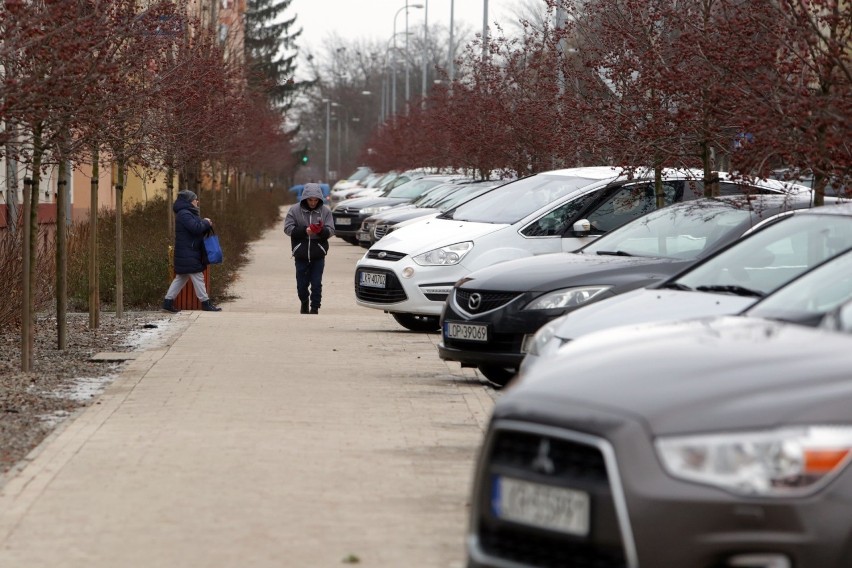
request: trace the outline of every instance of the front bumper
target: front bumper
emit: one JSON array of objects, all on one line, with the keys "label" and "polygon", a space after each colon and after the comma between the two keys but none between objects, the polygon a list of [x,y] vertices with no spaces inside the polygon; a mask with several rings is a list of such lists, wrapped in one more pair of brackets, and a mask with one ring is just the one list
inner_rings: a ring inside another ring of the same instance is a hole
[{"label": "front bumper", "polygon": [[[465,366],[495,365],[508,368],[519,369],[526,355],[525,343],[542,325],[563,314],[565,310],[522,310],[537,294],[528,292],[490,292],[482,290],[472,291],[457,287],[450,295],[441,317],[442,331],[442,341],[438,346],[439,355],[442,359],[458,362]],[[479,341],[449,338],[446,324],[450,322],[464,324],[478,324],[487,326],[488,341]],[[463,305],[472,292],[478,293],[482,299],[483,306],[479,312],[471,312]]]},{"label": "front bumper", "polygon": [[[439,316],[443,309],[444,304],[455,282],[470,272],[461,265],[447,266],[420,266],[413,262],[409,255],[397,260],[382,260],[366,256],[356,265],[354,285],[355,289],[356,303],[360,306],[391,312],[435,316]],[[385,286],[381,287],[361,285],[361,272],[385,275]],[[371,249],[367,255],[375,256],[383,252]]]},{"label": "front bumper", "polygon": [[[675,480],[661,468],[650,437],[640,422],[588,408],[541,401],[528,409],[529,420],[496,419],[490,427],[480,458],[475,479],[467,547],[470,567],[510,568],[582,565],[634,568],[722,568],[744,566],[751,568],[842,568],[852,559],[852,472],[848,471],[818,494],[807,498],[770,499],[741,497],[716,488]],[[551,486],[564,486],[587,492],[591,498],[590,530],[587,536],[572,536],[499,519],[492,509],[492,482],[497,474]],[[555,463],[549,474],[535,469],[535,461],[543,455]],[[548,440],[543,452],[542,440]]]}]

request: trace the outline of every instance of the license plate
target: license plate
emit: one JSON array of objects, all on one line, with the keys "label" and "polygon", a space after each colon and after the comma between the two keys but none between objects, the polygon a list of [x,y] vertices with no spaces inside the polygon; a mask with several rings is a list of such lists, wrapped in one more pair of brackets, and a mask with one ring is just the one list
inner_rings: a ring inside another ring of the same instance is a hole
[{"label": "license plate", "polygon": [[454,339],[481,342],[487,342],[488,338],[487,325],[481,324],[466,324],[451,322],[445,322],[444,331],[444,336],[449,339]]},{"label": "license plate", "polygon": [[496,517],[505,520],[563,533],[579,536],[589,535],[590,501],[588,493],[565,488],[543,485],[495,475],[492,490],[492,511]]},{"label": "license plate", "polygon": [[386,274],[380,273],[360,272],[359,282],[361,286],[380,288],[386,288]]},{"label": "license plate", "polygon": [[358,231],[356,234],[357,239],[360,241],[368,241],[369,239],[369,233],[364,231]]},{"label": "license plate", "polygon": [[336,226],[348,226],[352,224],[352,222],[351,218],[345,217],[341,217],[334,220]]}]

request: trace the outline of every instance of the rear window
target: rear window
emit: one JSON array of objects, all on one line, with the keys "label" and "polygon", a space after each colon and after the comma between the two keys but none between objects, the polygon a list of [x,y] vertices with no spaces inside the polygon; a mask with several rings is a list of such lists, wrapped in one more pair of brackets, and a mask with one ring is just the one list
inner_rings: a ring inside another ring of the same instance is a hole
[{"label": "rear window", "polygon": [[453,219],[464,221],[505,224],[514,224],[539,209],[577,190],[602,180],[579,177],[551,176],[539,174],[500,186],[456,208],[451,215]]}]

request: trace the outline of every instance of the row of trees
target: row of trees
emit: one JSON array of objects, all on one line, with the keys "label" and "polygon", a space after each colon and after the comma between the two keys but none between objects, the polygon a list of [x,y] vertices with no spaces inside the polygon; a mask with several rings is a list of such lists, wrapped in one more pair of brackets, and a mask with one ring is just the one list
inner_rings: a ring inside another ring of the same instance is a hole
[{"label": "row of trees", "polygon": [[[128,168],[165,178],[169,202],[173,194],[172,180],[177,177],[182,187],[198,188],[202,170],[246,173],[284,179],[293,172],[289,160],[292,133],[287,131],[283,114],[289,94],[299,87],[292,82],[292,57],[281,57],[278,48],[294,20],[270,31],[270,22],[288,6],[291,0],[250,0],[244,25],[229,30],[246,38],[222,37],[214,17],[206,21],[193,19],[187,0],[153,1],[141,10],[139,0],[45,0],[41,1],[7,0],[0,6],[0,67],[2,75],[0,147],[8,165],[6,201],[15,208],[18,178],[25,174],[24,199],[22,354],[22,369],[31,369],[33,337],[33,291],[40,178],[48,168],[57,168],[57,209],[63,212],[68,199],[69,163],[93,164],[91,218],[96,220],[98,164],[106,156],[118,172],[116,191],[117,238],[116,271],[117,314],[121,315],[121,193]],[[65,347],[65,216],[57,215],[57,314],[60,349]],[[96,292],[91,321],[96,326],[98,305]],[[97,277],[90,273],[90,286],[97,285]]]},{"label": "row of trees", "polygon": [[656,167],[681,166],[704,168],[707,180],[721,167],[763,176],[779,168],[789,168],[790,176],[812,175],[818,196],[849,186],[852,169],[852,64],[852,2],[839,0],[546,0],[544,17],[520,20],[522,33],[511,37],[500,29],[489,38],[478,37],[456,62],[456,76],[451,83],[448,77],[427,96],[378,128],[361,154],[361,160],[379,171],[427,166],[472,169],[485,176],[496,170],[510,170],[520,175],[561,167],[604,164],[633,164]]}]

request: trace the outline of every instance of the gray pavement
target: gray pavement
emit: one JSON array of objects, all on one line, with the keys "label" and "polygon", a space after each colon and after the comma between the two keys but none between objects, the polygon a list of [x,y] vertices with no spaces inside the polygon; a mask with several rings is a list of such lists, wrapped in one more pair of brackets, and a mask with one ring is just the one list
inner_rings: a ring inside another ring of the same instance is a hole
[{"label": "gray pavement", "polygon": [[326,267],[323,305],[318,316],[299,314],[289,242],[278,225],[252,246],[251,257],[232,293],[239,299],[224,304],[222,313],[184,312],[172,318],[168,336],[133,359],[95,403],[69,421],[28,457],[27,464],[0,487],[0,568],[64,567],[328,567],[354,564],[367,567],[464,567],[463,541],[473,463],[495,395],[473,372],[441,361],[435,351],[439,335],[407,332],[381,312],[354,305],[353,266],[365,251],[334,238]]}]

